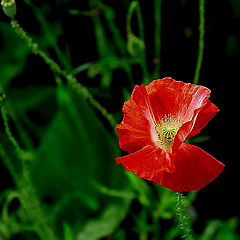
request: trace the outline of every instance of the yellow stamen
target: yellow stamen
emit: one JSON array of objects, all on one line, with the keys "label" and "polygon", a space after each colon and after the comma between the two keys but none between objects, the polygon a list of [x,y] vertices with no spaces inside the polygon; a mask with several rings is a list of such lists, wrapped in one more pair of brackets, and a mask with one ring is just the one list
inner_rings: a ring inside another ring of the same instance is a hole
[{"label": "yellow stamen", "polygon": [[157,133],[158,139],[156,143],[157,145],[168,152],[171,152],[172,150],[172,146],[174,142],[174,139],[179,129],[182,125],[182,121],[181,121],[177,119],[171,115],[165,115],[161,120],[155,127]]}]

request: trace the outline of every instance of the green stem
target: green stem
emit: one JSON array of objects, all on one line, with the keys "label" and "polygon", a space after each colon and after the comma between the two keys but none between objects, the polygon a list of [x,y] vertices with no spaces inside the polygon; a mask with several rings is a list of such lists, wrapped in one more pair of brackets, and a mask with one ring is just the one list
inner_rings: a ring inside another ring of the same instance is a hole
[{"label": "green stem", "polygon": [[161,43],[161,8],[162,0],[154,0],[154,6],[155,24],[154,42],[154,46],[155,58],[157,62],[155,66],[154,75],[158,78],[160,78],[160,62],[159,64],[160,59]]},{"label": "green stem", "polygon": [[26,167],[24,168],[23,169],[23,175],[21,180],[18,179],[17,182],[18,190],[19,188],[20,200],[22,205],[28,215],[29,218],[35,226],[36,230],[41,238],[41,239],[46,240],[57,240],[57,237],[56,237],[54,232],[49,223],[49,218],[43,210],[32,183],[29,173],[29,169]]},{"label": "green stem", "polygon": [[4,148],[0,142],[0,153],[1,159],[8,170],[10,174],[13,178],[14,179],[18,179],[19,177],[18,173],[13,166],[13,164],[12,164],[10,159],[6,154]]},{"label": "green stem", "polygon": [[104,15],[106,20],[109,28],[112,34],[113,38],[114,41],[122,57],[126,57],[127,55],[125,45],[125,43],[121,36],[119,29],[116,24],[115,21],[115,14],[114,10],[110,7],[106,5],[104,5],[104,10],[105,8]]},{"label": "green stem", "polygon": [[138,21],[139,33],[140,37],[143,41],[144,42],[145,42],[145,38],[144,29],[143,21],[140,7],[138,1],[136,7],[136,12]]},{"label": "green stem", "polygon": [[20,151],[20,147],[19,147],[18,143],[12,134],[12,133],[9,127],[8,121],[8,117],[6,108],[3,106],[1,106],[1,113],[5,129],[7,135],[10,141],[17,151],[18,152]]},{"label": "green stem", "polygon": [[11,130],[9,126],[8,119],[8,117],[9,113],[4,105],[3,104],[0,108],[1,108],[1,113],[5,129],[6,134],[9,140],[12,144],[16,151],[18,157],[20,158],[22,162],[24,162],[28,160],[32,160],[34,158],[34,154],[32,152],[23,150],[18,143],[18,142],[14,136],[13,135]]},{"label": "green stem", "polygon": [[137,1],[136,11],[138,22],[139,30],[139,34],[141,39],[145,45],[144,54],[142,59],[142,63],[141,66],[142,64],[143,76],[144,74],[143,83],[145,84],[149,83],[148,76],[147,64],[146,55],[146,44],[145,40],[144,27],[143,20],[140,7],[138,2]]},{"label": "green stem", "polygon": [[20,200],[23,207],[34,225],[36,230],[40,237],[44,240],[56,240],[55,235],[48,222],[48,218],[41,207],[40,202],[38,198],[32,183],[30,175],[30,170],[26,161],[26,156],[20,153],[24,152],[20,147],[17,141],[14,137],[11,131],[10,127],[8,123],[8,114],[7,109],[3,106],[1,106],[1,112],[7,137],[14,147],[17,154],[18,159],[21,163],[22,167],[21,171],[23,172],[19,173],[12,163],[10,158],[5,151],[1,144],[0,147],[0,154],[3,159],[3,163],[5,164],[13,178],[16,185],[18,189]]},{"label": "green stem", "polygon": [[126,20],[127,23],[126,26],[128,36],[132,36],[131,35],[135,36],[136,35],[132,32],[131,25],[131,19],[134,11],[136,11],[137,21],[138,23],[139,37],[144,45],[143,55],[142,56],[140,60],[140,64],[143,72],[143,83],[146,84],[149,82],[148,77],[148,73],[146,56],[145,41],[144,27],[143,22],[140,6],[138,1],[132,1],[129,7]]},{"label": "green stem", "polygon": [[200,73],[203,58],[204,44],[204,28],[205,30],[204,21],[204,10],[205,0],[199,0],[199,44],[198,55],[196,67],[194,78],[193,84],[198,84]]},{"label": "green stem", "polygon": [[43,51],[39,48],[38,44],[33,41],[33,40],[25,31],[19,24],[16,20],[12,19],[11,21],[11,25],[12,27],[20,38],[24,40],[33,53],[39,56],[44,60],[46,64],[50,66],[50,67],[53,72],[58,74],[66,79],[68,84],[79,94],[87,100],[88,100],[91,105],[101,113],[103,117],[107,119],[107,120],[114,130],[117,124],[113,116],[109,113],[107,111],[99,102],[95,100],[91,93],[88,90],[88,89],[78,82],[76,78],[72,75],[68,73],[64,70],[62,70],[60,66]]},{"label": "green stem", "polygon": [[187,240],[193,240],[191,225],[189,217],[186,212],[185,206],[184,205],[184,201],[183,197],[181,193],[177,193],[177,198],[176,211],[178,219],[179,224],[178,226],[182,233],[182,237]]}]

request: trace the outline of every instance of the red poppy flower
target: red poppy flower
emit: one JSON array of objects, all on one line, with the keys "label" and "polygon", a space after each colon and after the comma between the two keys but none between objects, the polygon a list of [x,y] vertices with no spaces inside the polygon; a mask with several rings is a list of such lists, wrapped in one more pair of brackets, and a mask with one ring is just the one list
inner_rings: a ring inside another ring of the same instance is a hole
[{"label": "red poppy flower", "polygon": [[209,99],[210,91],[208,88],[175,80],[171,78],[158,79],[145,86],[141,85],[135,87],[129,100],[124,103],[123,110],[124,116],[122,122],[118,125],[116,129],[119,136],[119,144],[121,149],[131,154],[116,159],[116,163],[122,163],[126,170],[134,173],[140,177],[162,185],[176,192],[191,191],[200,189],[213,180],[222,172],[224,165],[209,154],[201,149],[188,143],[184,142],[186,138],[190,138],[196,135],[209,121],[219,110]]}]

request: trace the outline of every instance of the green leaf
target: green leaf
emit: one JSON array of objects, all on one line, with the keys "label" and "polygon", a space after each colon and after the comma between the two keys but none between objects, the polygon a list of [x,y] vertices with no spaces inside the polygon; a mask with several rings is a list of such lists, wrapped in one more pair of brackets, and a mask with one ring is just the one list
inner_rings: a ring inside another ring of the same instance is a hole
[{"label": "green leaf", "polygon": [[93,78],[100,74],[101,76],[101,85],[106,88],[109,88],[110,85],[112,80],[112,75],[114,71],[114,70],[119,69],[124,70],[127,74],[128,72],[128,64],[131,62],[127,59],[124,59],[112,56],[113,57],[108,57],[102,58],[98,61],[89,65],[88,68],[88,76],[89,78]]},{"label": "green leaf", "polygon": [[40,86],[28,86],[30,87],[12,89],[7,97],[8,100],[16,113],[24,113],[30,110],[35,108],[39,105],[43,103],[47,100],[49,100],[54,97],[54,88],[50,87]]},{"label": "green leaf", "polygon": [[[113,159],[119,155],[116,139],[106,131],[104,127],[90,107],[81,97],[74,94],[69,90],[59,86],[57,94],[59,101],[59,109],[41,140],[40,146],[37,152],[37,159],[32,170],[32,176],[35,184],[42,198],[46,198],[57,205],[54,218],[57,218],[57,215],[67,221],[72,222],[76,220],[80,223],[86,221],[88,214],[101,211],[106,204],[114,197],[105,195],[95,188],[94,181],[111,189],[129,189],[127,183],[127,179],[123,174],[123,170],[116,165]],[[121,204],[130,199],[121,199]]]},{"label": "green leaf", "polygon": [[64,240],[74,240],[74,236],[71,228],[68,224],[64,224],[63,227],[64,236]]},{"label": "green leaf", "polygon": [[1,88],[5,89],[8,85],[12,79],[22,72],[23,69],[25,65],[26,59],[29,53],[28,47],[21,41],[23,40],[18,39],[15,34],[8,25],[1,22],[0,23],[0,35],[3,39],[4,44],[2,45],[5,46],[1,49],[0,60],[0,71],[1,75],[0,86],[0,90]]},{"label": "green leaf", "polygon": [[188,142],[192,144],[194,144],[208,141],[208,139],[209,141],[211,137],[209,136],[204,135],[202,136],[198,136],[191,139],[188,139]]},{"label": "green leaf", "polygon": [[174,215],[176,210],[176,206],[175,193],[171,190],[161,186],[162,185],[154,184],[155,187],[157,191],[159,197],[159,201],[157,204],[156,212],[155,214],[160,217],[164,219],[169,219]]},{"label": "green leaf", "polygon": [[153,198],[153,192],[150,187],[144,179],[140,178],[134,174],[129,172],[125,172],[130,182],[132,187],[135,191],[137,193],[137,197],[140,203],[144,206],[149,206],[151,205],[151,201]]},{"label": "green leaf", "polygon": [[35,139],[41,137],[44,133],[47,126],[42,122],[50,122],[56,111],[55,89],[53,87],[39,86],[28,86],[30,87],[10,89],[6,97],[8,109],[13,120],[17,128],[18,133],[20,138],[19,140],[23,141],[23,144],[29,148],[32,148],[33,144],[32,141],[31,136]]},{"label": "green leaf", "polygon": [[127,202],[126,201],[124,205],[111,205],[105,208],[101,216],[95,219],[91,220],[86,224],[81,232],[77,237],[78,240],[96,240],[109,236],[117,229],[118,225],[126,215],[126,210],[128,209],[129,203]]},{"label": "green leaf", "polygon": [[227,239],[230,240],[235,240],[239,239],[239,235],[237,233],[237,229],[238,221],[236,218],[232,218],[226,221],[223,221],[216,219],[209,221],[203,233],[199,238],[201,240],[212,240],[210,239],[223,240]]}]

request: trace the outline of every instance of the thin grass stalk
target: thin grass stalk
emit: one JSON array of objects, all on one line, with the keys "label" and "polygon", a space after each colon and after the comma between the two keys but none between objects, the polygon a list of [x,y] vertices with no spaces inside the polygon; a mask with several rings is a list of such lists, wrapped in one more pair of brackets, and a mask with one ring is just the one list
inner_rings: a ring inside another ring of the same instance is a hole
[{"label": "thin grass stalk", "polygon": [[26,164],[24,156],[28,156],[23,154],[25,151],[21,149],[16,139],[13,135],[8,122],[8,114],[7,109],[3,106],[1,106],[1,113],[5,129],[6,134],[9,140],[15,149],[17,158],[20,162],[22,167],[21,169],[21,173],[18,173],[17,169],[13,165],[10,159],[2,146],[0,144],[0,154],[3,159],[3,163],[5,164],[13,178],[16,185],[18,189],[19,197],[23,207],[25,210],[29,218],[32,222],[39,236],[44,240],[57,240],[54,232],[50,226],[48,222],[48,218],[42,208],[39,200],[32,183],[30,175],[30,170],[28,164]]},{"label": "thin grass stalk", "polygon": [[138,25],[139,34],[139,38],[142,42],[144,45],[144,47],[142,55],[140,61],[139,59],[139,63],[142,69],[143,73],[143,83],[146,84],[149,82],[148,77],[148,73],[146,55],[146,46],[144,30],[143,20],[140,7],[138,1],[132,1],[129,7],[126,20],[127,24],[126,25],[127,33],[129,36],[134,35],[131,28],[131,20],[134,10],[136,13]]},{"label": "thin grass stalk", "polygon": [[144,42],[145,46],[145,47],[142,60],[142,64],[141,64],[143,72],[144,78],[143,77],[143,82],[144,84],[148,84],[149,83],[148,74],[147,64],[146,53],[146,43],[145,38],[144,27],[143,20],[140,7],[138,2],[137,1],[136,11],[138,22],[139,30],[139,34],[142,41]]},{"label": "thin grass stalk", "polygon": [[3,106],[1,106],[1,113],[5,129],[6,134],[8,138],[18,153],[20,151],[20,147],[18,143],[12,134],[12,133],[9,127],[8,121],[8,117],[6,108]]},{"label": "thin grass stalk", "polygon": [[154,57],[156,61],[156,63],[154,73],[154,78],[156,75],[156,78],[160,78],[160,61],[161,43],[161,10],[162,0],[154,0],[154,10],[155,24],[154,41],[154,51],[155,55]]},{"label": "thin grass stalk", "polygon": [[57,238],[49,222],[49,218],[43,209],[42,209],[40,201],[36,193],[34,186],[32,185],[32,181],[30,177],[30,173],[28,168],[26,167],[24,168],[23,169],[23,175],[21,179],[17,179],[17,183],[15,179],[15,181],[18,188],[21,203],[23,207],[28,215],[29,219],[31,220],[34,225],[39,236],[44,240],[57,240]]},{"label": "thin grass stalk", "polygon": [[11,25],[14,30],[19,37],[25,41],[32,52],[42,58],[44,61],[51,69],[55,74],[58,74],[66,79],[67,83],[79,94],[84,98],[89,101],[90,104],[101,113],[104,118],[108,121],[111,127],[115,130],[115,128],[117,124],[113,116],[97,101],[95,99],[85,86],[79,83],[75,77],[64,70],[52,59],[42,50],[39,48],[38,44],[33,41],[33,40],[25,31],[16,20],[12,19],[11,21]]},{"label": "thin grass stalk", "polygon": [[204,35],[205,23],[204,12],[205,4],[205,0],[199,0],[199,39],[198,46],[199,44],[198,51],[198,55],[196,67],[193,83],[196,84],[198,84],[199,80],[200,72],[202,64],[204,51]]}]

